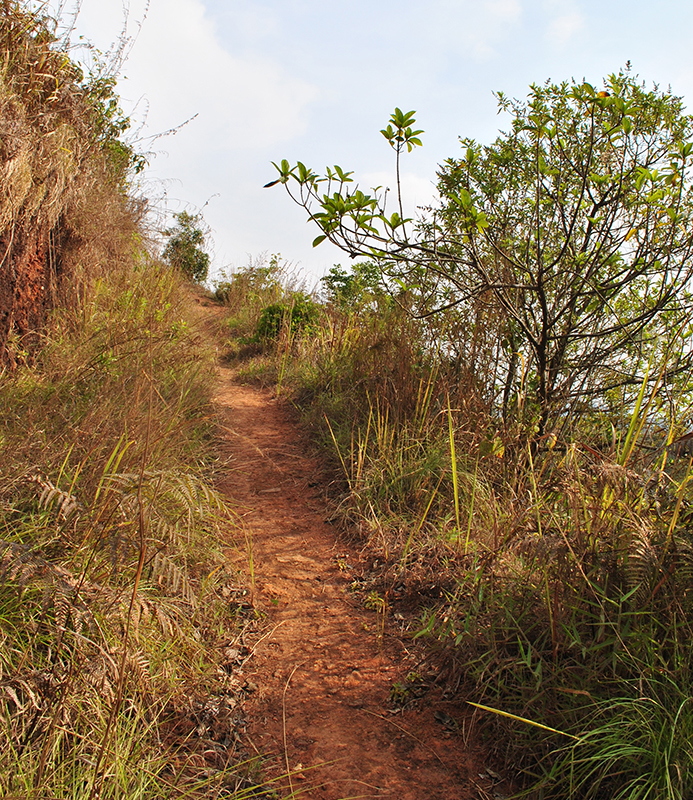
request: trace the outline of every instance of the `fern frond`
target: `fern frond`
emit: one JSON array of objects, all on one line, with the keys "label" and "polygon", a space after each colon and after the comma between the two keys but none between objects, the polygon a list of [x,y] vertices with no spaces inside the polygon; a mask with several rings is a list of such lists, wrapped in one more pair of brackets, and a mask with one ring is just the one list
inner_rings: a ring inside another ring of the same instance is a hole
[{"label": "fern frond", "polygon": [[624,573],[628,590],[636,589],[635,596],[636,601],[643,602],[648,598],[656,577],[660,570],[660,566],[657,549],[653,543],[653,533],[642,524],[633,530],[630,541],[624,566]]},{"label": "fern frond", "polygon": [[187,576],[171,559],[158,552],[152,562],[151,567],[152,579],[161,585],[165,586],[172,594],[182,596],[194,609],[197,604],[197,597],[191,586]]},{"label": "fern frond", "polygon": [[686,592],[693,586],[693,542],[688,538],[681,536],[674,536],[674,551],[676,559],[675,580]]},{"label": "fern frond", "polygon": [[14,582],[22,586],[37,580],[43,579],[53,571],[61,574],[65,571],[52,566],[43,557],[40,552],[26,545],[12,541],[0,540],[0,584],[6,582]]},{"label": "fern frond", "polygon": [[72,516],[82,510],[79,502],[75,496],[56,487],[50,479],[39,474],[35,474],[29,478],[33,482],[42,490],[39,499],[39,507],[47,509],[54,505],[57,509],[57,514],[60,519],[66,521]]}]

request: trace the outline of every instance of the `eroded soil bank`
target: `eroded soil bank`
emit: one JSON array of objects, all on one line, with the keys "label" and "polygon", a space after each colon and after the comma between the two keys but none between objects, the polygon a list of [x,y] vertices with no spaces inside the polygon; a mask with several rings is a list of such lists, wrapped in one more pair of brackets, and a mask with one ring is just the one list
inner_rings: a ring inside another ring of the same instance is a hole
[{"label": "eroded soil bank", "polygon": [[269,771],[290,773],[283,785],[306,797],[324,800],[358,797],[457,800],[503,796],[505,786],[486,771],[482,750],[469,741],[467,711],[442,699],[440,690],[432,690],[414,705],[398,711],[391,705],[391,687],[417,667],[417,658],[395,619],[367,609],[350,588],[359,567],[359,553],[345,543],[327,519],[329,511],[323,499],[324,481],[319,462],[310,453],[289,408],[266,391],[237,383],[231,369],[220,368],[217,401],[222,424],[225,467],[220,487],[231,499],[242,518],[248,542],[252,544],[253,602],[267,624],[247,666],[252,681],[260,688],[248,707],[250,740],[260,753],[273,757]]}]

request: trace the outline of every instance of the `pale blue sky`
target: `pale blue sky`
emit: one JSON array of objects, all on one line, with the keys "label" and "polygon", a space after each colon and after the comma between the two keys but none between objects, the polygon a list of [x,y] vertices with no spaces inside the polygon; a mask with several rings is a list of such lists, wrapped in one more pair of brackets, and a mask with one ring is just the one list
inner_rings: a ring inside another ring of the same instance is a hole
[{"label": "pale blue sky", "polygon": [[[165,131],[197,113],[198,117],[174,136],[159,140],[152,146],[158,153],[148,170],[149,189],[169,211],[197,209],[210,200],[203,213],[214,234],[214,268],[244,264],[250,254],[279,253],[317,277],[337,262],[348,263],[348,257],[326,243],[313,250],[310,245],[317,232],[279,187],[261,189],[275,175],[270,160],[299,159],[320,171],[328,163],[355,170],[365,185],[392,184],[393,161],[387,144],[378,132],[395,106],[417,110],[417,125],[425,130],[423,147],[404,162],[406,196],[411,207],[431,200],[437,163],[457,154],[459,135],[490,141],[505,121],[496,114],[495,90],[523,98],[530,83],[584,77],[595,83],[630,60],[636,73],[693,101],[693,3],[673,0],[651,3],[602,0],[431,0],[427,3],[385,0],[331,3],[324,0],[153,0],[123,73],[120,89],[126,110],[136,107],[136,118],[147,107],[147,134]],[[105,50],[120,31],[123,14],[121,0],[83,0],[78,29]],[[130,32],[135,33],[144,12],[145,0],[130,0]]]}]

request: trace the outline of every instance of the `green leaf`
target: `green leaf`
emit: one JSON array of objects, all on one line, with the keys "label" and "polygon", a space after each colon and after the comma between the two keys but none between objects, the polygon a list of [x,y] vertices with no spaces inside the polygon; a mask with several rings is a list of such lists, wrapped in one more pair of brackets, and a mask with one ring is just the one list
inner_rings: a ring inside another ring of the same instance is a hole
[{"label": "green leaf", "polygon": [[475,221],[477,229],[482,230],[489,227],[489,224],[487,220],[486,214],[483,212],[479,212],[477,216]]},{"label": "green leaf", "polygon": [[312,247],[316,247],[327,238],[327,236],[323,234],[324,235],[320,235],[313,240]]},{"label": "green leaf", "polygon": [[461,204],[463,208],[468,209],[472,208],[472,201],[470,193],[465,189],[461,188],[459,192],[459,199]]}]

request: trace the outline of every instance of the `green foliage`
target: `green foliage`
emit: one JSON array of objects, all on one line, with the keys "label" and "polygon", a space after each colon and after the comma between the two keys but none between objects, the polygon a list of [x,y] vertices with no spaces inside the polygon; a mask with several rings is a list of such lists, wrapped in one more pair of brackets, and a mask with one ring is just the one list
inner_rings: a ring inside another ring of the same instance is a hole
[{"label": "green foliage", "polygon": [[321,280],[327,292],[328,301],[343,310],[349,309],[355,312],[360,312],[386,297],[381,273],[376,263],[372,261],[364,261],[352,265],[350,272],[337,265],[333,266],[327,274]]},{"label": "green foliage", "polygon": [[407,152],[411,152],[415,146],[422,146],[422,141],[417,137],[425,131],[421,130],[412,130],[410,124],[415,124],[414,111],[404,113],[398,108],[396,108],[390,119],[390,123],[386,129],[381,130],[381,132],[393,149],[397,152],[401,152],[406,145]]},{"label": "green foliage", "polygon": [[319,317],[319,307],[306,295],[301,292],[295,292],[285,299],[264,308],[261,313],[257,324],[256,335],[258,340],[263,341],[275,340],[285,327],[290,335],[303,331],[313,325]]},{"label": "green foliage", "polygon": [[351,190],[353,172],[347,172],[337,165],[332,168],[327,168],[325,176],[320,176],[300,161],[293,168],[287,160],[282,160],[280,164],[273,163],[280,175],[278,179],[267,184],[267,188],[280,183],[291,192],[292,181],[299,184],[299,193],[297,197],[290,195],[309,212],[311,219],[317,222],[323,233],[312,242],[315,247],[327,238],[353,256],[362,255],[369,258],[380,258],[389,241],[396,239],[398,231],[406,237],[406,223],[411,221],[403,218],[399,177],[400,156],[404,148],[409,152],[415,147],[422,145],[418,135],[424,131],[413,131],[410,126],[415,123],[414,112],[403,113],[396,109],[387,128],[381,132],[396,152],[398,191],[400,211],[389,216],[385,214],[385,193],[378,188],[372,190],[374,194],[364,194],[357,185]]},{"label": "green foliage", "polygon": [[[267,259],[264,255],[250,261],[247,266],[227,274],[222,274],[216,285],[215,296],[226,305],[228,312],[224,320],[223,331],[225,336],[226,358],[242,358],[262,352],[267,344],[286,334],[285,350],[290,349],[296,333],[296,324],[301,324],[301,315],[312,319],[311,299],[287,262],[277,253]],[[250,367],[244,368],[246,376],[264,383],[264,377],[274,369],[265,363],[256,371]],[[298,300],[293,329],[287,324],[294,299]],[[263,329],[267,328],[268,337],[258,336],[258,327],[264,312]]]},{"label": "green foliage", "polygon": [[438,175],[442,209],[436,221],[425,227],[426,235],[446,252],[450,263],[443,270],[446,283],[437,289],[442,303],[455,296],[490,291],[509,320],[504,356],[508,364],[517,352],[533,367],[527,372],[539,409],[539,434],[573,401],[630,383],[639,383],[654,341],[671,342],[690,313],[693,200],[690,181],[693,119],[684,113],[681,99],[657,90],[647,91],[629,72],[621,72],[606,79],[604,91],[596,91],[589,83],[533,85],[526,102],[510,102],[499,96],[500,108],[513,114],[512,129],[487,147],[464,138],[464,157],[446,161]]},{"label": "green foliage", "polygon": [[168,240],[161,257],[173,268],[178,270],[188,279],[196,283],[202,283],[207,277],[209,269],[210,257],[204,250],[205,240],[205,234],[200,227],[201,219],[200,215],[191,215],[184,211],[174,215],[176,222],[176,227],[163,231]]},{"label": "green foliage", "polygon": [[[386,192],[375,188],[365,195],[348,172],[336,166],[320,176],[302,163],[275,163],[282,184],[322,230],[314,245],[328,239],[351,255],[375,260],[389,279],[410,292],[416,313],[426,316],[454,309],[458,320],[472,332],[480,305],[494,321],[495,404],[506,420],[511,412],[526,421],[530,435],[541,436],[565,421],[565,411],[602,398],[614,388],[640,385],[650,352],[675,346],[693,307],[689,288],[693,259],[693,196],[691,188],[692,118],[684,113],[682,100],[655,88],[648,92],[627,69],[609,77],[600,92],[588,83],[534,84],[526,102],[511,102],[499,95],[500,108],[513,114],[511,129],[487,147],[463,138],[464,157],[446,161],[439,173],[440,206],[414,223],[403,216],[399,176],[399,153],[420,144],[413,114],[396,110],[383,134],[397,153],[399,212],[388,216],[385,205]],[[688,374],[692,353],[681,348],[676,374]]]},{"label": "green foliage", "polygon": [[147,165],[146,155],[136,152],[133,146],[125,141],[124,137],[131,126],[131,120],[122,110],[116,90],[117,77],[107,74],[104,66],[100,64],[100,69],[90,75],[87,81],[81,85],[91,108],[94,141],[102,148],[116,177],[121,180],[129,174],[139,175]]}]

